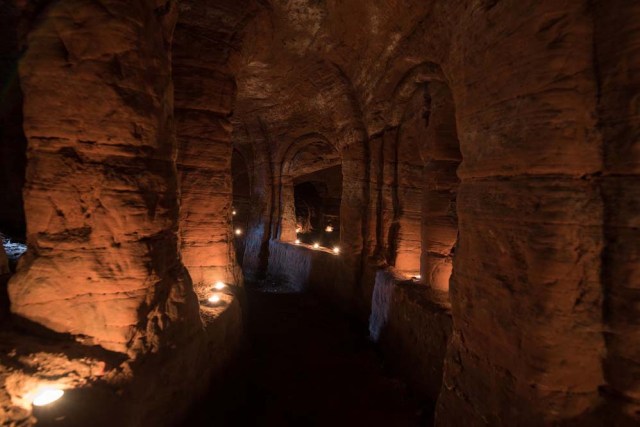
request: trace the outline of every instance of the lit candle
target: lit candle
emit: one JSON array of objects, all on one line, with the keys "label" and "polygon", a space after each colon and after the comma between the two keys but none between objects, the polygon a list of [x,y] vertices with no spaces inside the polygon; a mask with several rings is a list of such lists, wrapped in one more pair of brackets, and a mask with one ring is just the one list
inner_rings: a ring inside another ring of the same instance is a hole
[{"label": "lit candle", "polygon": [[234,211],[233,209],[232,214],[234,217],[237,213],[237,211],[235,210]]},{"label": "lit candle", "polygon": [[333,232],[334,228],[333,230],[333,226],[329,225],[325,228],[325,231],[329,233]]},{"label": "lit candle", "polygon": [[214,288],[217,290],[221,290],[225,288],[227,286],[222,281],[218,281],[214,284]]},{"label": "lit candle", "polygon": [[336,246],[336,247],[333,248],[334,255],[335,254],[339,254],[340,252],[340,248]]},{"label": "lit candle", "polygon": [[242,235],[242,230],[240,228],[236,228],[238,229],[235,229],[235,235],[238,236]]},{"label": "lit candle", "polygon": [[314,243],[313,246],[314,249],[318,249],[320,247],[319,243]]},{"label": "lit candle", "polygon": [[42,387],[35,392],[33,395],[32,405],[37,406],[43,406],[47,405],[56,401],[62,397],[64,393],[64,391],[58,388],[52,387]]},{"label": "lit candle", "polygon": [[295,242],[295,244],[300,244],[301,243],[300,239],[296,239]]},{"label": "lit candle", "polygon": [[220,302],[220,296],[216,294],[214,294],[208,298],[208,302],[215,304],[216,303]]},{"label": "lit candle", "polygon": [[421,279],[421,275],[419,274],[417,275],[416,276],[415,274],[414,279],[419,280]]}]

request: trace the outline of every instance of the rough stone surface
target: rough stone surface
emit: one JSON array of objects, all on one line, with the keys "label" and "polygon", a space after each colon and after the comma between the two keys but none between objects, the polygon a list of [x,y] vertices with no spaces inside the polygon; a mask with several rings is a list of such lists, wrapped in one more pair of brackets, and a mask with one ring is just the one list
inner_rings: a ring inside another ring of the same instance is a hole
[{"label": "rough stone surface", "polygon": [[172,91],[169,49],[175,15],[172,6],[158,11],[150,1],[101,3],[69,0],[49,6],[26,37],[27,48],[20,64],[20,76],[24,99],[24,127],[28,142],[28,163],[25,196],[29,250],[8,286],[13,312],[56,331],[85,337],[86,341],[120,353],[156,348],[171,335],[168,330],[184,322],[198,325],[196,300],[189,293],[191,283],[177,254],[177,180],[173,163],[174,152]]},{"label": "rough stone surface", "polygon": [[[436,425],[602,425],[605,420],[629,426],[640,422],[638,307],[639,110],[638,106],[640,15],[636,1],[538,0],[325,1],[297,0],[162,3],[149,0],[65,0],[48,3],[17,2],[32,18],[24,27],[24,52],[19,69],[28,162],[24,196],[29,248],[9,286],[13,312],[43,326],[130,357],[160,350],[202,328],[189,273],[202,293],[212,279],[239,282],[231,233],[231,150],[247,153],[252,204],[243,245],[246,276],[260,278],[267,272],[298,287],[325,292],[344,308],[369,311],[376,289],[375,272],[393,266],[406,277],[421,272],[423,285],[395,285],[386,300],[408,317],[388,317],[389,341],[401,346],[407,361],[422,353],[444,370],[435,416]],[[315,167],[342,164],[341,257],[280,241],[291,240],[291,168]],[[417,294],[449,289],[452,334],[445,357],[441,352],[446,320]],[[411,344],[411,323],[436,323],[433,334],[418,328],[420,338]],[[333,146],[336,155],[320,148],[319,140]],[[5,115],[14,130],[18,114]],[[414,378],[438,374],[421,370]],[[175,44],[171,35],[177,17]]]},{"label": "rough stone surface", "polygon": [[599,98],[598,113],[604,151],[604,164],[601,188],[604,205],[604,245],[603,270],[605,338],[607,353],[603,366],[607,385],[606,396],[616,408],[616,423],[636,423],[640,413],[640,336],[638,332],[638,307],[637,302],[640,298],[640,276],[638,242],[640,241],[638,208],[640,201],[640,153],[638,144],[640,132],[640,111],[637,95],[640,85],[638,74],[640,67],[640,43],[638,39],[640,7],[637,3],[616,1],[611,3],[598,2],[595,8],[595,59],[599,73]]},{"label": "rough stone surface", "polygon": [[442,381],[444,359],[451,332],[451,314],[446,293],[434,291],[414,281],[407,281],[393,269],[377,271],[372,299],[371,314],[369,324],[371,338],[381,346],[387,359],[399,370],[413,388],[423,398],[434,403],[438,398]]},{"label": "rough stone surface", "polygon": [[[203,327],[177,344],[180,351],[166,347],[154,354],[132,361],[120,354],[106,352],[98,347],[90,347],[62,341],[58,338],[26,337],[13,331],[1,331],[0,336],[0,425],[7,426],[58,425],[55,419],[64,419],[64,425],[77,426],[83,425],[136,427],[174,425],[184,418],[192,403],[206,391],[210,378],[219,376],[227,368],[238,351],[242,340],[242,315],[239,300],[230,293],[223,297],[224,304],[216,307],[202,306]],[[53,407],[31,407],[29,393],[43,385],[59,387],[65,390],[65,395]]]},{"label": "rough stone surface", "polygon": [[309,245],[302,244],[298,245],[277,241],[271,241],[270,246],[269,270],[268,272],[269,278],[293,289],[299,292],[306,291],[314,292],[322,295],[343,307],[347,307],[354,302],[354,290],[348,286],[352,283],[347,279],[348,265],[346,260],[340,255],[336,255],[327,248],[314,249]]}]

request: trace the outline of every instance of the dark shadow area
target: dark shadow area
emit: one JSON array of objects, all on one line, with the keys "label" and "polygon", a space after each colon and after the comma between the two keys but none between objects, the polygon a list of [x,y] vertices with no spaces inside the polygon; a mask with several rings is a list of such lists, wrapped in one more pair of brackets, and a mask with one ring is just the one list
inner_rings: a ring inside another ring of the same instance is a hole
[{"label": "dark shadow area", "polygon": [[0,2],[0,232],[5,234],[23,243],[26,235],[26,226],[22,192],[25,179],[27,142],[23,129],[23,99],[18,76],[18,62],[20,55],[20,50],[17,33],[17,27],[19,20],[19,12],[12,2]]},{"label": "dark shadow area", "polygon": [[250,177],[246,161],[242,154],[238,151],[234,150],[232,156],[232,164],[231,168],[232,174],[232,192],[233,196],[232,217],[232,221],[235,238],[235,248],[237,261],[241,267],[242,265],[245,249],[245,238],[250,218],[251,206],[251,186]]},{"label": "dark shadow area", "polygon": [[340,209],[342,190],[342,167],[338,165],[299,177],[294,180],[294,193],[297,237],[303,243],[311,244],[316,243],[330,248],[340,243]]},{"label": "dark shadow area", "polygon": [[367,328],[309,293],[294,293],[269,286],[264,288],[249,288],[246,324],[250,350],[224,382],[214,384],[211,393],[194,410],[191,417],[183,424],[191,426],[384,426],[414,426],[431,424],[429,411],[422,408],[431,406],[413,398],[404,383],[389,374],[374,346],[368,339]]}]

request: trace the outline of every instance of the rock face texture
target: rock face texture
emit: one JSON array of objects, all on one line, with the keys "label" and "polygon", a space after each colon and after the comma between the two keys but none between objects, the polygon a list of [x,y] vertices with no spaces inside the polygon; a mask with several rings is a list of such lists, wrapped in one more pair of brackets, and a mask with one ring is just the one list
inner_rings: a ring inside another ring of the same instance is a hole
[{"label": "rock face texture", "polygon": [[616,1],[610,4],[599,3],[594,11],[597,17],[595,26],[596,60],[599,67],[600,94],[598,108],[598,114],[604,152],[603,176],[601,186],[604,209],[604,244],[603,271],[605,339],[607,354],[603,365],[608,397],[614,401],[622,415],[617,418],[618,422],[628,418],[637,420],[640,409],[640,336],[638,330],[638,301],[640,297],[639,234],[640,217],[638,208],[640,200],[640,149],[638,144],[640,132],[640,110],[637,96],[640,85],[638,74],[640,67],[640,48],[637,19],[640,15],[640,7],[637,3]]},{"label": "rock face texture", "polygon": [[[636,11],[631,1],[587,3],[579,0],[566,2],[393,2],[386,4],[332,2],[295,8],[290,3],[274,2],[268,25],[257,17],[253,34],[269,34],[244,52],[247,66],[239,78],[237,120],[244,129],[255,128],[268,135],[275,170],[284,148],[299,135],[317,132],[340,146],[344,175],[342,217],[346,235],[365,265],[394,266],[405,275],[421,273],[424,286],[449,291],[453,324],[436,418],[438,425],[475,424],[534,425],[577,422],[598,425],[601,414],[614,414],[629,423],[635,416],[635,346],[621,344],[635,341],[635,324],[623,302],[637,301],[632,242],[638,243],[632,212],[635,176],[632,166],[638,138],[633,127],[637,111],[631,95],[638,81],[633,71],[639,29],[632,24]],[[360,281],[354,293],[367,304],[370,299],[373,277],[357,269]],[[287,188],[274,174],[275,200]],[[341,87],[349,96],[327,98]],[[274,209],[272,224],[287,215]],[[340,78],[330,78],[333,65],[340,69]],[[264,39],[274,40],[271,50],[263,47]],[[284,65],[290,55],[295,58],[289,71]],[[238,138],[236,144],[251,144],[250,139]],[[346,122],[354,131],[346,136]]]},{"label": "rock face texture", "polygon": [[99,2],[66,1],[49,6],[26,38],[27,49],[20,63],[20,79],[24,97],[24,127],[28,142],[28,169],[24,192],[30,252],[8,286],[13,312],[56,331],[86,337],[87,342],[120,352],[158,347],[174,323],[189,322],[198,323],[196,301],[190,292],[191,282],[177,255],[177,180],[173,158],[175,154],[170,53],[171,34],[176,15],[171,4],[164,10],[145,0],[132,5],[114,1],[103,7]]},{"label": "rock face texture", "polygon": [[180,8],[181,17],[176,28],[173,61],[176,107],[176,131],[178,143],[178,153],[177,164],[179,172],[180,198],[180,248],[183,261],[195,283],[209,285],[219,280],[231,283],[241,283],[241,275],[236,267],[232,229],[228,227],[232,214],[232,181],[230,173],[232,154],[230,117],[232,113],[236,92],[236,83],[228,65],[234,37],[249,11],[247,1],[234,2],[224,1],[211,5],[206,2],[194,2],[182,4]]},{"label": "rock face texture", "polygon": [[[54,337],[52,344],[31,356],[27,343],[13,337],[2,361],[2,422],[29,424],[37,419],[48,421],[47,414],[33,412],[27,394],[43,382],[77,390],[79,403],[62,414],[71,425],[94,423],[101,388],[108,389],[104,407],[113,414],[103,420],[121,425],[170,424],[178,420],[190,404],[207,387],[210,376],[224,368],[238,348],[241,337],[240,303],[230,294],[216,310],[197,305],[210,295],[194,292],[189,272],[183,264],[179,250],[179,182],[176,165],[178,150],[175,128],[171,46],[178,10],[174,2],[75,1],[69,0],[35,8],[27,4],[22,12],[26,30],[19,74],[24,100],[23,107],[28,163],[24,193],[29,249],[8,285],[12,312],[25,330]],[[72,346],[76,359],[101,347],[98,359],[108,365],[101,374],[73,368],[56,369],[66,363],[41,364],[53,353],[70,354]],[[8,334],[15,334],[13,324],[7,322]],[[67,336],[80,344],[66,343]],[[24,357],[34,362],[25,366]],[[232,250],[227,243],[224,252]],[[79,377],[69,382],[70,375]]]},{"label": "rock face texture", "polygon": [[[18,207],[0,205],[0,227],[26,228],[29,247],[8,287],[14,316],[57,333],[69,334],[81,350],[96,345],[135,365],[131,385],[159,366],[168,366],[170,390],[181,390],[188,381],[177,373],[185,365],[198,367],[230,349],[214,350],[240,330],[239,321],[221,322],[232,332],[208,335],[205,301],[213,281],[241,284],[238,255],[247,278],[271,277],[329,295],[334,303],[371,321],[383,348],[398,365],[416,365],[405,376],[435,404],[435,425],[483,425],[508,426],[634,424],[640,423],[639,246],[640,166],[640,8],[636,1],[536,0],[242,1],[64,0],[53,2],[0,3],[6,35],[1,44],[3,74],[20,51],[19,92],[14,82],[2,107],[2,203],[20,204],[19,189],[24,193],[24,219]],[[341,169],[340,256],[296,244],[294,186],[303,175],[339,165]],[[242,155],[250,184],[243,235],[235,252],[232,216],[233,151]],[[172,358],[170,349],[182,346],[189,350]],[[21,173],[20,158],[27,159],[26,176]]]},{"label": "rock face texture", "polygon": [[369,327],[371,338],[381,346],[386,356],[403,374],[408,380],[410,385],[426,400],[435,402],[439,396],[442,383],[444,359],[451,333],[451,317],[446,292],[426,291],[425,286],[416,286],[413,281],[407,281],[391,269],[377,271],[374,286]]}]

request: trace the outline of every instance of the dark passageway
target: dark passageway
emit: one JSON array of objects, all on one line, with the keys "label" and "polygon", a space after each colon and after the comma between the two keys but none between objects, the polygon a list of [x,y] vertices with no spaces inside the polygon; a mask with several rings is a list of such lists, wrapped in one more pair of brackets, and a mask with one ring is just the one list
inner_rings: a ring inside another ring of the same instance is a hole
[{"label": "dark passageway", "polygon": [[[282,287],[256,287],[247,285],[247,334],[251,351],[239,368],[242,372],[231,374],[230,387],[224,387],[224,395],[213,392],[199,405],[186,425],[199,426],[407,426],[429,425],[429,411],[419,407],[404,384],[386,370],[372,343],[368,340],[366,327],[347,317],[310,293],[293,293]],[[214,384],[212,390],[220,390],[220,384]]]},{"label": "dark passageway", "polygon": [[0,427],[348,426],[525,427],[640,427],[640,0],[0,0],[0,288]]}]

